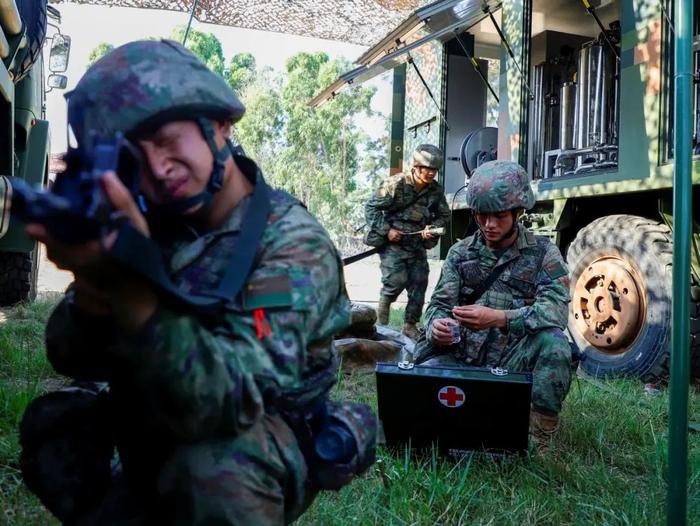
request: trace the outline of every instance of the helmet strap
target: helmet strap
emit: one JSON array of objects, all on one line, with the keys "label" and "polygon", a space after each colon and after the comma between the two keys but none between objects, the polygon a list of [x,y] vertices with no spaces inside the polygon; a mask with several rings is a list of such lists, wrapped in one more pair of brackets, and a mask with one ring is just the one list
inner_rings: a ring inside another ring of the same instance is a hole
[{"label": "helmet strap", "polygon": [[213,156],[213,167],[207,185],[203,191],[193,196],[161,205],[149,203],[147,207],[148,211],[157,215],[174,216],[182,215],[187,211],[201,204],[203,210],[211,204],[214,194],[222,188],[225,164],[234,151],[234,146],[227,137],[226,143],[221,149],[216,146],[214,127],[209,119],[200,117],[195,120]]}]

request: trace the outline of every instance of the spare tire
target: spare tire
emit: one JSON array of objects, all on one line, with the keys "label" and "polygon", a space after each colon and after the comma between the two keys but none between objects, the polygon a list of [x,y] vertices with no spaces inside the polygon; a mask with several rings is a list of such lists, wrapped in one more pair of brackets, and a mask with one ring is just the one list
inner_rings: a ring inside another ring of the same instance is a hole
[{"label": "spare tire", "polygon": [[41,53],[47,30],[47,0],[17,0],[18,9],[24,25],[26,27],[27,45],[15,62],[16,66],[12,69],[13,80],[16,83],[23,79],[28,73]]},{"label": "spare tire", "polygon": [[585,358],[580,367],[587,373],[597,377],[628,376],[638,377],[646,382],[653,382],[667,375],[671,334],[672,254],[672,232],[665,224],[637,216],[613,215],[598,219],[579,231],[566,254],[571,273],[571,304],[568,329]]}]

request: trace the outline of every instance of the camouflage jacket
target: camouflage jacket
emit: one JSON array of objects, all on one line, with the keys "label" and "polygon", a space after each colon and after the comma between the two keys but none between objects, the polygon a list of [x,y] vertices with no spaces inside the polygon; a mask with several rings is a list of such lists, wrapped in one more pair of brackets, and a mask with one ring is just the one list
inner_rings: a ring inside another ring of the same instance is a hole
[{"label": "camouflage jacket", "polygon": [[[506,266],[500,275],[475,303],[496,309],[505,310],[507,319],[507,329],[496,328],[475,330],[462,327],[462,340],[455,350],[458,358],[475,365],[492,365],[498,363],[505,352],[524,336],[548,328],[566,329],[568,316],[569,288],[568,271],[558,248],[546,238],[533,235],[527,228],[520,226],[517,241],[498,256],[486,246],[480,232],[459,242],[451,248],[443,265],[441,275],[426,312],[427,340],[431,340],[432,320],[452,317],[451,311],[454,306],[466,304],[465,300],[497,267]],[[431,349],[431,354],[439,354],[441,349]]]},{"label": "camouflage jacket", "polygon": [[[367,227],[372,231],[385,238],[391,227],[403,232],[414,232],[422,229],[429,224],[435,227],[446,227],[450,217],[450,211],[446,201],[443,188],[440,184],[433,182],[418,192],[416,188],[413,174],[398,174],[387,178],[365,206],[365,216]],[[421,250],[434,247],[438,241],[437,237],[430,240],[422,240],[420,235],[403,236],[398,245],[409,250]]]},{"label": "camouflage jacket", "polygon": [[[163,303],[145,328],[134,338],[119,333],[108,319],[91,319],[75,309],[71,293],[58,305],[47,326],[47,352],[56,371],[72,378],[109,382],[116,408],[133,431],[122,429],[124,440],[138,449],[150,441],[152,450],[162,443],[194,442],[213,437],[233,436],[253,426],[266,412],[274,414],[281,408],[307,406],[326,394],[335,382],[338,364],[332,336],[350,324],[350,309],[343,278],[342,263],[325,230],[298,201],[281,191],[271,191],[271,212],[257,252],[256,263],[241,293],[228,304],[224,313],[210,317],[198,316]],[[245,199],[218,230],[163,246],[172,280],[188,293],[215,288],[229,265],[232,245],[239,233],[249,198]]]}]

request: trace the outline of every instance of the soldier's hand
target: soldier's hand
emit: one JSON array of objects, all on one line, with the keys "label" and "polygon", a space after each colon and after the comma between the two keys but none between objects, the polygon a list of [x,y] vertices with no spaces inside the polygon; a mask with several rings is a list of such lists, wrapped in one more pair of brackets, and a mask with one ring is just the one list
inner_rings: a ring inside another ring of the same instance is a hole
[{"label": "soldier's hand", "polygon": [[453,319],[447,318],[434,319],[431,325],[431,335],[433,343],[443,346],[452,344],[454,338],[450,327],[450,323],[454,323]]},{"label": "soldier's hand", "polygon": [[433,227],[431,225],[427,225],[423,230],[421,233],[421,238],[424,240],[429,240],[434,238],[436,236],[433,234],[428,232],[428,230]]},{"label": "soldier's hand", "polygon": [[70,287],[73,292],[75,305],[86,314],[97,317],[108,316],[112,314],[112,308],[109,299],[109,293],[86,278],[78,275]]},{"label": "soldier's hand", "polygon": [[26,226],[25,231],[31,238],[45,244],[47,257],[60,269],[88,275],[96,274],[104,263],[104,258],[99,239],[80,244],[66,244],[52,237],[43,225],[35,223],[31,223]]},{"label": "soldier's hand", "polygon": [[[146,220],[129,190],[124,185],[114,172],[109,172],[105,173],[101,180],[102,185],[105,193],[115,209],[116,213],[125,218],[130,222],[133,227],[146,237],[150,237],[148,225]],[[116,240],[116,231],[107,235],[104,241],[105,248],[110,249]]]},{"label": "soldier's hand", "polygon": [[[38,223],[27,224],[25,231],[29,236],[46,245],[47,257],[56,264],[58,268],[87,276],[104,275],[109,268],[103,251],[111,248],[116,240],[117,231],[108,233],[103,239],[98,239],[79,244],[68,244],[60,241],[50,236],[46,228]],[[113,172],[107,172],[102,179],[103,189],[118,214],[125,217],[138,230],[144,235],[149,236],[148,225],[130,193]]]},{"label": "soldier's hand", "polygon": [[402,233],[398,230],[391,228],[387,234],[387,237],[390,242],[399,242],[402,238]]},{"label": "soldier's hand", "polygon": [[491,308],[480,305],[468,305],[464,306],[455,306],[452,311],[455,318],[463,325],[471,329],[501,328],[506,327],[507,321],[505,311]]},{"label": "soldier's hand", "polygon": [[[130,273],[120,272],[111,301],[112,308],[118,323],[127,331],[136,332],[152,317],[158,306],[158,297],[150,285],[142,278]],[[113,172],[107,172],[102,179],[103,187],[115,210],[129,221],[133,227],[146,237],[150,236],[147,222],[131,194],[128,190]],[[107,235],[103,241],[104,248],[108,250],[112,247],[117,237],[116,231]]]}]

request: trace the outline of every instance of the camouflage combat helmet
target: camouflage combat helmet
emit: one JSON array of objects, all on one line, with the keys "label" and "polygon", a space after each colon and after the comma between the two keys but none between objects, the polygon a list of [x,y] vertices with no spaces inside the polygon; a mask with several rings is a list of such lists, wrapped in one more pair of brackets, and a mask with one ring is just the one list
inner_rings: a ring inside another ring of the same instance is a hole
[{"label": "camouflage combat helmet", "polygon": [[422,166],[439,170],[441,169],[443,162],[443,152],[437,147],[430,144],[421,144],[414,150],[412,158],[414,166]]},{"label": "camouflage combat helmet", "polygon": [[482,164],[474,171],[469,181],[466,193],[467,206],[478,213],[491,213],[519,209],[529,209],[535,204],[535,198],[531,188],[528,174],[519,164],[509,161],[496,160]]},{"label": "camouflage combat helmet", "polygon": [[79,146],[85,146],[89,131],[101,136],[110,137],[119,131],[129,137],[153,131],[167,122],[185,120],[196,122],[213,155],[214,165],[206,188],[197,195],[162,205],[148,204],[149,214],[181,214],[201,203],[208,204],[215,193],[222,187],[226,161],[236,150],[228,138],[222,148],[217,147],[212,120],[229,120],[236,123],[243,115],[246,109],[224,79],[208,69],[202,61],[183,46],[173,41],[142,41],[128,43],[113,50],[90,67],[73,91],[67,94],[69,123]]},{"label": "camouflage combat helmet", "polygon": [[235,122],[241,118],[246,109],[225,81],[206,67],[200,59],[181,45],[172,41],[143,41],[128,43],[113,50],[90,67],[73,91],[67,94],[68,104],[68,120],[79,144],[83,141],[86,128],[93,129],[99,134],[109,136],[118,131],[128,135],[141,130],[154,129],[166,122],[185,118],[204,117],[230,119]]}]

